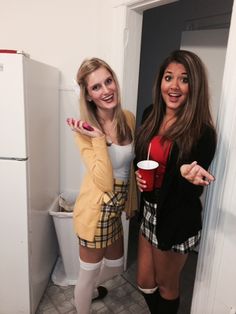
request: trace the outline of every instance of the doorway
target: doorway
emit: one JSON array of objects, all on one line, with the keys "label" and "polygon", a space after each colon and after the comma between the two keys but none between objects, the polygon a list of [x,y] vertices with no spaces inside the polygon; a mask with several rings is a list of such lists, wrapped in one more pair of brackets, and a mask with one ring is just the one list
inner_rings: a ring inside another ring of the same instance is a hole
[{"label": "doorway", "polygon": [[[123,82],[124,95],[125,103],[131,104],[133,103],[136,110],[136,102],[134,101],[135,85],[136,78],[132,79],[134,73],[137,74],[137,122],[139,123],[143,111],[151,102],[151,88],[156,70],[161,60],[171,51],[181,47],[181,40],[183,31],[224,28],[229,30],[233,0],[227,1],[223,4],[218,1],[204,1],[204,6],[202,1],[180,1],[176,2],[166,3],[162,6],[140,11],[133,8],[127,14],[128,18],[127,23],[127,27],[132,24],[129,20],[129,16],[134,15],[136,20],[142,19],[142,27],[141,29],[142,37],[139,44],[137,41],[131,45],[127,45],[125,49],[124,63]],[[150,29],[146,28],[147,24],[151,25],[152,34],[156,35],[155,40],[150,39],[150,47],[147,43],[150,36]],[[191,9],[193,13],[189,15],[189,10],[183,10],[189,6],[193,6]],[[194,10],[194,2],[199,4],[198,10]],[[196,12],[200,15],[195,19],[192,14]],[[159,15],[151,20],[150,16],[156,14]],[[140,57],[135,57],[139,52],[141,46],[141,52]],[[159,26],[155,26],[155,22],[159,22]],[[162,25],[161,22],[162,19],[166,19]],[[142,59],[145,54],[147,60]],[[170,20],[166,17],[172,16]],[[153,65],[153,59],[156,63]],[[200,10],[200,7],[205,9]],[[132,81],[132,86],[129,85]],[[172,24],[172,30],[170,27]]]}]

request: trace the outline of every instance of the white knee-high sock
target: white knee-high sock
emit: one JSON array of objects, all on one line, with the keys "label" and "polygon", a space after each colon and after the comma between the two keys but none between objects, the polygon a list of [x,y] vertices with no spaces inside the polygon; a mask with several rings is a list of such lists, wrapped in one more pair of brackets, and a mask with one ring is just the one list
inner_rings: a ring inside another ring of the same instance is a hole
[{"label": "white knee-high sock", "polygon": [[80,266],[78,279],[74,290],[74,294],[75,306],[78,314],[88,314],[90,310],[91,302],[94,289],[95,286],[97,281],[101,266],[102,262],[103,261],[101,261],[97,263],[87,263],[80,260]]},{"label": "white knee-high sock", "polygon": [[123,256],[120,258],[115,260],[111,260],[106,258],[103,258],[103,262],[101,268],[98,278],[96,286],[100,286],[99,285],[115,276],[122,273],[124,269],[124,258]]}]

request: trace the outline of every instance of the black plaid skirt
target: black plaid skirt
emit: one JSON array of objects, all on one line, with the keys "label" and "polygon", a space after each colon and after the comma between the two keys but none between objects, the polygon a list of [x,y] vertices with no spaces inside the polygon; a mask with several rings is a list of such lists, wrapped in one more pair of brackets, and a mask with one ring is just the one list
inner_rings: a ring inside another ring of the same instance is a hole
[{"label": "black plaid skirt", "polygon": [[[143,218],[142,220],[140,230],[141,228],[141,233],[154,247],[158,248],[158,241],[156,236],[157,222],[157,204],[155,203],[151,203],[145,200],[144,201],[144,207]],[[200,240],[201,232],[199,231],[195,236],[191,237],[184,242],[180,244],[173,245],[171,249],[173,251],[180,253],[185,254],[191,251],[198,245]]]},{"label": "black plaid skirt", "polygon": [[94,241],[89,241],[79,238],[79,245],[90,248],[105,248],[107,247],[123,236],[123,230],[121,218],[122,212],[125,207],[125,203],[127,199],[128,186],[128,182],[122,180],[114,179],[114,191],[109,193],[105,193],[104,198],[104,202],[101,207],[101,212],[97,227],[95,234]]}]

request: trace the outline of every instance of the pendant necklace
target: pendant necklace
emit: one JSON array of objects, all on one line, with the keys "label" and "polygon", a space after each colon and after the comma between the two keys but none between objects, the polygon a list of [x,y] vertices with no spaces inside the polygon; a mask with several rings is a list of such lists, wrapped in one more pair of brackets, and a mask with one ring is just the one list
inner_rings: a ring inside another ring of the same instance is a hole
[{"label": "pendant necklace", "polygon": [[111,139],[106,136],[106,144],[108,147],[112,145],[113,143]]},{"label": "pendant necklace", "polygon": [[100,124],[105,135],[106,140],[106,144],[107,146],[111,146],[113,143],[112,137],[111,135],[114,131],[115,126],[114,119],[110,124],[110,131],[106,130],[104,126],[104,122],[101,121],[103,119],[99,119],[100,121]]},{"label": "pendant necklace", "polygon": [[[111,146],[113,143],[112,138],[110,134],[110,132],[104,130],[105,135],[106,139],[106,142],[107,146]],[[114,130],[114,127],[113,128]]]},{"label": "pendant necklace", "polygon": [[104,128],[103,129],[105,134],[106,140],[106,142],[107,146],[111,146],[113,143],[112,137],[111,134],[114,130],[114,127],[116,126],[113,125],[110,132],[106,130],[106,132]]}]

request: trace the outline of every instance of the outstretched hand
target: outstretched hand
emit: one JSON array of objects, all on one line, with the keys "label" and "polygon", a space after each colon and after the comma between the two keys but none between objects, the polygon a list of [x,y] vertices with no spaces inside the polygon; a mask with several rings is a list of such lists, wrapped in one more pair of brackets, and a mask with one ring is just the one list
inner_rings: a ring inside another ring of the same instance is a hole
[{"label": "outstretched hand", "polygon": [[190,164],[183,164],[180,168],[181,175],[187,180],[191,183],[195,185],[199,185],[204,186],[208,185],[215,180],[214,176],[209,173],[209,172],[199,165],[198,166],[197,161],[195,161]]}]

